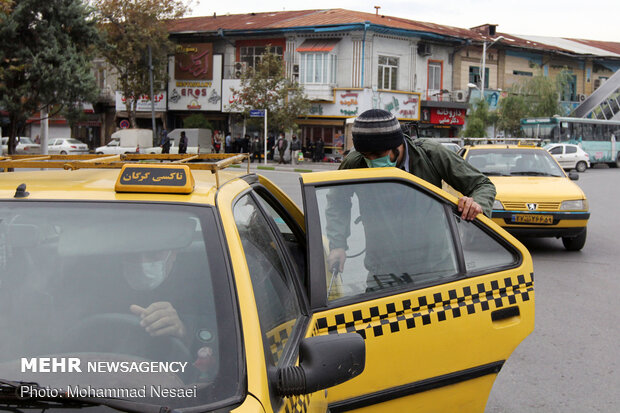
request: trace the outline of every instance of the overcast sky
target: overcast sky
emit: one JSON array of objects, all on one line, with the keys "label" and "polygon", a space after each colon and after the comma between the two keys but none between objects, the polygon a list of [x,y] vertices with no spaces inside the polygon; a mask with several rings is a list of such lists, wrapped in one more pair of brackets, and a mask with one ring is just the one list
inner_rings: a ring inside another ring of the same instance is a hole
[{"label": "overcast sky", "polygon": [[294,0],[224,0],[218,1],[194,0],[191,16],[212,16],[214,12],[218,14],[240,14],[254,12],[339,8],[374,13],[374,6],[381,6],[379,14],[401,17],[409,19],[465,28],[469,28],[487,23],[499,25],[497,31],[513,34],[579,38],[620,42],[620,0],[473,0],[355,0],[316,0],[312,1]]}]

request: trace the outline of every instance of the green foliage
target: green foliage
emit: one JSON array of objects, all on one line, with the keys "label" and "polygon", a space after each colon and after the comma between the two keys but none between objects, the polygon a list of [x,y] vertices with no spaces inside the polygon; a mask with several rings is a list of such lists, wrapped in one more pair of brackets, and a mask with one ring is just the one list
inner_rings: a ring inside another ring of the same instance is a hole
[{"label": "green foliage", "polygon": [[255,68],[249,68],[242,77],[240,90],[233,91],[240,99],[231,106],[233,110],[239,110],[247,117],[249,123],[255,123],[258,127],[264,120],[257,118],[249,118],[249,109],[268,109],[268,129],[276,131],[289,131],[298,129],[296,122],[298,117],[307,113],[310,108],[310,102],[305,96],[301,85],[285,77],[284,72],[284,63],[281,57],[268,49],[261,61]]},{"label": "green foliage", "polygon": [[3,1],[0,11],[0,106],[9,113],[9,153],[13,153],[16,134],[32,114],[47,107],[56,109],[50,111],[50,116],[67,107],[72,107],[82,101],[92,101],[98,92],[90,69],[92,46],[99,41],[99,35],[90,11],[80,0],[21,0],[16,2]]},{"label": "green foliage", "polygon": [[212,125],[206,118],[204,115],[196,113],[189,116],[183,119],[183,124],[184,128],[195,128],[208,129],[212,130],[214,129]]},{"label": "green foliage", "polygon": [[486,129],[493,123],[494,119],[493,115],[489,112],[489,108],[488,104],[483,98],[471,105],[469,114],[467,115],[466,126],[462,133],[463,137],[480,138],[486,137]]},{"label": "green foliage", "polygon": [[[119,90],[127,97],[150,95],[149,61],[148,59],[150,46],[153,71],[154,92],[157,93],[160,89],[159,85],[165,84],[168,80],[167,70],[168,56],[174,50],[174,46],[168,37],[168,32],[165,20],[178,18],[183,16],[188,9],[182,0],[93,0],[105,37],[106,45],[99,51],[117,71]],[[137,101],[134,99],[132,108],[128,105],[127,109],[132,127],[136,127],[135,114]]]},{"label": "green foliage", "polygon": [[515,137],[521,136],[520,125],[520,119],[530,117],[551,117],[562,113],[560,102],[560,95],[567,87],[571,76],[569,71],[565,69],[555,78],[551,78],[543,75],[541,70],[534,76],[512,86],[508,93],[510,94],[501,100],[498,111],[498,121],[497,126],[508,135]]}]

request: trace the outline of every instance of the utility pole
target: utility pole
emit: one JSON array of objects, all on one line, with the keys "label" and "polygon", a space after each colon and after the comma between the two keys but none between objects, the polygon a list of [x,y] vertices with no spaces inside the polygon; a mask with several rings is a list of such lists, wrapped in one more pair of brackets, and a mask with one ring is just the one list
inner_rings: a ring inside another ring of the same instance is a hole
[{"label": "utility pole", "polygon": [[156,128],[155,115],[154,98],[155,100],[153,85],[153,75],[152,54],[151,47],[152,46],[148,45],[148,62],[149,70],[150,92],[151,107],[152,127],[152,131],[153,145],[156,145],[157,142],[156,137]]}]

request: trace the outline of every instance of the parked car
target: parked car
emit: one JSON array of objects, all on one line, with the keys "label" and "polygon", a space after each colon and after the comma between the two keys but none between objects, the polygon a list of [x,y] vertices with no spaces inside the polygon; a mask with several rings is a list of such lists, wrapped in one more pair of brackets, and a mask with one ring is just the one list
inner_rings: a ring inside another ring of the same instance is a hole
[{"label": "parked car", "polygon": [[[15,151],[16,154],[41,154],[41,146],[32,141],[29,137],[16,137],[17,145]],[[2,149],[5,154],[8,154],[8,137],[2,137]]]},{"label": "parked car", "polygon": [[48,154],[59,154],[63,155],[72,154],[70,155],[79,154],[85,154],[89,153],[89,149],[86,144],[76,139],[70,138],[53,138],[48,143]]},{"label": "parked car", "polygon": [[[407,411],[483,411],[494,380],[513,350],[534,328],[533,260],[525,247],[484,215],[471,222],[460,219],[456,198],[420,179],[397,168],[362,169],[301,174],[305,213],[269,179],[237,169],[220,170],[245,155],[187,155],[212,161],[208,164],[147,162],[104,163],[65,160],[43,163],[76,170],[7,172],[0,182],[0,238],[7,253],[1,262],[0,315],[0,375],[4,389],[0,401],[24,411],[30,405],[42,410],[53,402],[54,412],[98,409],[91,404],[116,405],[119,410],[147,412],[171,411],[318,412],[365,409],[380,412]],[[330,229],[326,222],[333,192],[358,194],[339,211],[350,216],[349,256],[341,273],[328,272],[325,251],[329,249]],[[12,388],[36,382],[41,388],[147,388],[146,393],[85,399],[71,395],[51,399],[39,397],[16,397]],[[85,368],[91,364],[106,371],[49,374],[50,362],[41,373],[32,363],[63,357]],[[382,209],[365,210],[360,199],[379,199],[387,192],[391,197]],[[380,259],[384,272],[372,271],[374,286],[370,288],[365,261]],[[134,364],[148,368],[138,372],[110,371],[112,363],[128,369]],[[382,254],[371,257],[365,246],[371,243]],[[389,230],[366,233],[365,223]],[[149,370],[172,364],[172,371]]]},{"label": "parked car", "polygon": [[95,151],[96,154],[119,154],[124,152],[120,152],[120,139],[111,139],[106,145],[102,146],[96,148]]},{"label": "parked car", "polygon": [[492,213],[492,220],[514,235],[561,238],[565,249],[573,251],[582,249],[585,245],[587,233],[587,223],[590,216],[587,199],[584,193],[573,181],[579,178],[578,173],[572,172],[567,176],[558,163],[545,149],[532,146],[500,145],[481,145],[479,146],[466,146],[462,152],[465,159],[487,176],[496,186],[497,194]]},{"label": "parked car", "polygon": [[589,154],[582,149],[582,148],[575,144],[557,143],[544,145],[544,147],[558,162],[562,168],[568,170],[575,169],[579,172],[585,172],[590,166]]},{"label": "parked car", "polygon": [[456,153],[461,149],[461,146],[455,143],[449,142],[442,142],[440,143],[448,149]]}]

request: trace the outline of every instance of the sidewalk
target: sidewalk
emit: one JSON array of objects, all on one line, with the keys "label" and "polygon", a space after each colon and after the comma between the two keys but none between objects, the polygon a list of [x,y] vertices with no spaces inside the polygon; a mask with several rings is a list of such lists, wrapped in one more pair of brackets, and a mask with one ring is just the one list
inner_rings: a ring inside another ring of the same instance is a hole
[{"label": "sidewalk", "polygon": [[278,164],[277,162],[269,161],[265,165],[263,161],[259,163],[256,161],[250,164],[250,170],[257,171],[265,170],[276,171],[282,171],[303,173],[306,172],[312,172],[332,170],[336,170],[340,166],[340,162],[302,162],[295,165],[289,164]]}]

